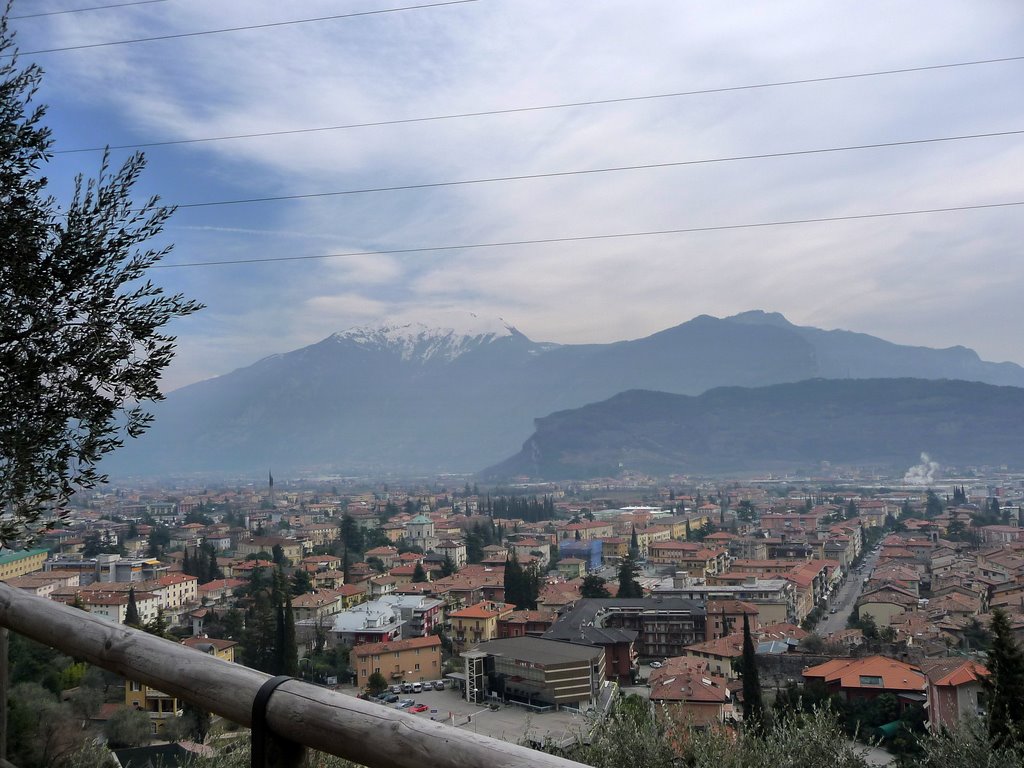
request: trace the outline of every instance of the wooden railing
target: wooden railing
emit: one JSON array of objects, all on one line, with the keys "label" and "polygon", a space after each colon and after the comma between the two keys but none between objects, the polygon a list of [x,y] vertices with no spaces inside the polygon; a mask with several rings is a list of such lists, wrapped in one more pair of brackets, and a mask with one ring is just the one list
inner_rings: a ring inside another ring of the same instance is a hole
[{"label": "wooden railing", "polygon": [[[263,766],[292,766],[301,763],[302,746],[329,753],[372,768],[584,768],[581,764],[510,743],[475,734],[289,678],[279,683],[265,703],[265,723],[273,742]],[[0,625],[60,651],[182,699],[243,726],[253,727],[254,702],[262,687],[266,693],[269,675],[106,620],[75,608],[29,594],[0,582]]]}]

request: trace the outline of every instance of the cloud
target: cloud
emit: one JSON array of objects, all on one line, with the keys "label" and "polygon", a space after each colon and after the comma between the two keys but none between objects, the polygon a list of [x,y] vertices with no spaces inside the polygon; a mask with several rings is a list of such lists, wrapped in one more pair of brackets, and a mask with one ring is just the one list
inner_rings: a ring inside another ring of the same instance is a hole
[{"label": "cloud", "polygon": [[[181,325],[177,381],[244,364],[265,350],[282,351],[353,323],[451,308],[501,316],[534,338],[558,341],[606,341],[645,335],[703,313],[721,316],[753,308],[779,309],[795,322],[863,331],[904,343],[972,346],[986,357],[1024,361],[1024,344],[1013,330],[1024,323],[1024,307],[1012,293],[1024,276],[1017,253],[1024,219],[1013,209],[491,248],[416,251],[428,247],[716,226],[1023,200],[1020,139],[1008,137],[756,160],[182,210],[171,220],[177,261],[308,257],[332,253],[411,251],[330,259],[160,272],[168,288],[199,296],[211,309]],[[630,6],[600,1],[577,5],[520,0],[455,6],[49,55],[43,98],[52,104],[62,147],[265,132],[745,86],[1016,55],[1024,21],[1011,7],[912,0],[895,8],[878,2],[693,5],[666,0]],[[1016,129],[1024,113],[1017,91],[1024,62],[1004,63],[641,100],[153,148],[144,188],[179,202],[226,200],[696,160]],[[312,0],[299,9],[259,0],[226,0],[179,13],[168,4],[50,17],[19,28],[25,49],[255,24],[338,14],[336,3]],[[96,158],[69,154],[56,160],[62,173]]]}]

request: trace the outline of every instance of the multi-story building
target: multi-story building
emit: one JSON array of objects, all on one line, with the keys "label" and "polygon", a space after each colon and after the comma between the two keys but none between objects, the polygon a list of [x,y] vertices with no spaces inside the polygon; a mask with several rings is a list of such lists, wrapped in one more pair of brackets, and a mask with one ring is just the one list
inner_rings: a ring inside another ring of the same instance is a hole
[{"label": "multi-story building", "polygon": [[426,636],[432,634],[436,628],[443,625],[444,619],[444,601],[439,599],[423,595],[391,595],[381,596],[376,602],[390,607],[400,619],[402,623],[402,638]]},{"label": "multi-story building", "polygon": [[[633,635],[616,635],[608,644],[620,646],[629,639],[636,644],[626,656],[621,648],[616,651],[616,658],[610,662],[618,678],[622,679],[635,672],[636,658],[660,658],[680,655],[683,647],[704,639],[706,635],[706,613],[703,605],[693,600],[668,597],[586,599],[577,601],[570,611],[565,612],[543,637],[565,639],[586,637],[589,630],[625,630]],[[600,632],[596,632],[585,642],[607,644],[600,641]]]},{"label": "multi-story building", "polygon": [[479,705],[493,699],[517,701],[532,705],[587,708],[595,703],[605,679],[604,654],[601,648],[532,637],[491,640],[465,653],[466,699]]},{"label": "multi-story building", "polygon": [[151,735],[160,736],[171,721],[181,717],[183,713],[182,702],[176,698],[136,681],[128,680],[125,685],[125,705],[144,712],[148,715],[150,721]]},{"label": "multi-story building", "polygon": [[353,649],[351,654],[359,688],[367,687],[371,674],[380,673],[389,683],[434,681],[442,678],[441,655],[441,641],[439,637],[432,635],[427,637],[418,637],[379,643],[364,644]]},{"label": "multi-story building", "polygon": [[462,648],[472,647],[482,642],[494,639],[498,636],[498,620],[514,612],[514,605],[489,601],[482,601],[468,607],[448,613],[448,621],[451,628],[450,634],[457,647]]},{"label": "multi-story building", "polygon": [[[334,615],[332,623],[327,634],[329,643],[333,646],[338,644],[352,646],[370,643],[389,642],[400,638],[402,623],[391,607],[374,601],[360,604]],[[303,625],[312,620],[304,620]],[[297,632],[300,624],[296,622]]]},{"label": "multi-story building", "polygon": [[9,579],[25,575],[43,570],[49,551],[45,549],[30,549],[8,552],[0,555],[0,580],[5,581]]}]

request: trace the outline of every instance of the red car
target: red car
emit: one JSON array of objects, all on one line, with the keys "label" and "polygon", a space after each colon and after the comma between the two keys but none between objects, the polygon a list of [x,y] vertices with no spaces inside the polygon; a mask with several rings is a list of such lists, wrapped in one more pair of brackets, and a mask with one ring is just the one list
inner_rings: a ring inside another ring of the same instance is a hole
[{"label": "red car", "polygon": [[408,711],[411,713],[418,713],[425,712],[429,710],[428,706],[424,704],[419,704],[412,707],[410,707]]}]

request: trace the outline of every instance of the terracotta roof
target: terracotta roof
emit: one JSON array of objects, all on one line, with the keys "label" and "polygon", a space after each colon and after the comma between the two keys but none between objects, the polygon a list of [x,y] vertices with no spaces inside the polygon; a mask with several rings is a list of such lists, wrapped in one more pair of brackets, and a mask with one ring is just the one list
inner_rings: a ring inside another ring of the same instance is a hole
[{"label": "terracotta roof", "polygon": [[352,648],[352,653],[357,657],[364,657],[370,655],[395,652],[419,648],[441,647],[441,639],[435,635],[430,636],[404,639],[387,642],[359,645]]},{"label": "terracotta roof", "polygon": [[[804,670],[802,675],[806,678],[819,678],[828,683],[837,683],[841,688],[854,689],[863,688],[919,692],[925,688],[925,677],[919,668],[884,656],[872,656],[860,659],[835,659]],[[863,683],[863,678],[881,678],[881,685],[874,685]]]},{"label": "terracotta roof", "polygon": [[921,666],[931,683],[937,686],[958,686],[977,681],[989,675],[987,668],[971,660],[948,658],[944,659],[922,659]]}]

